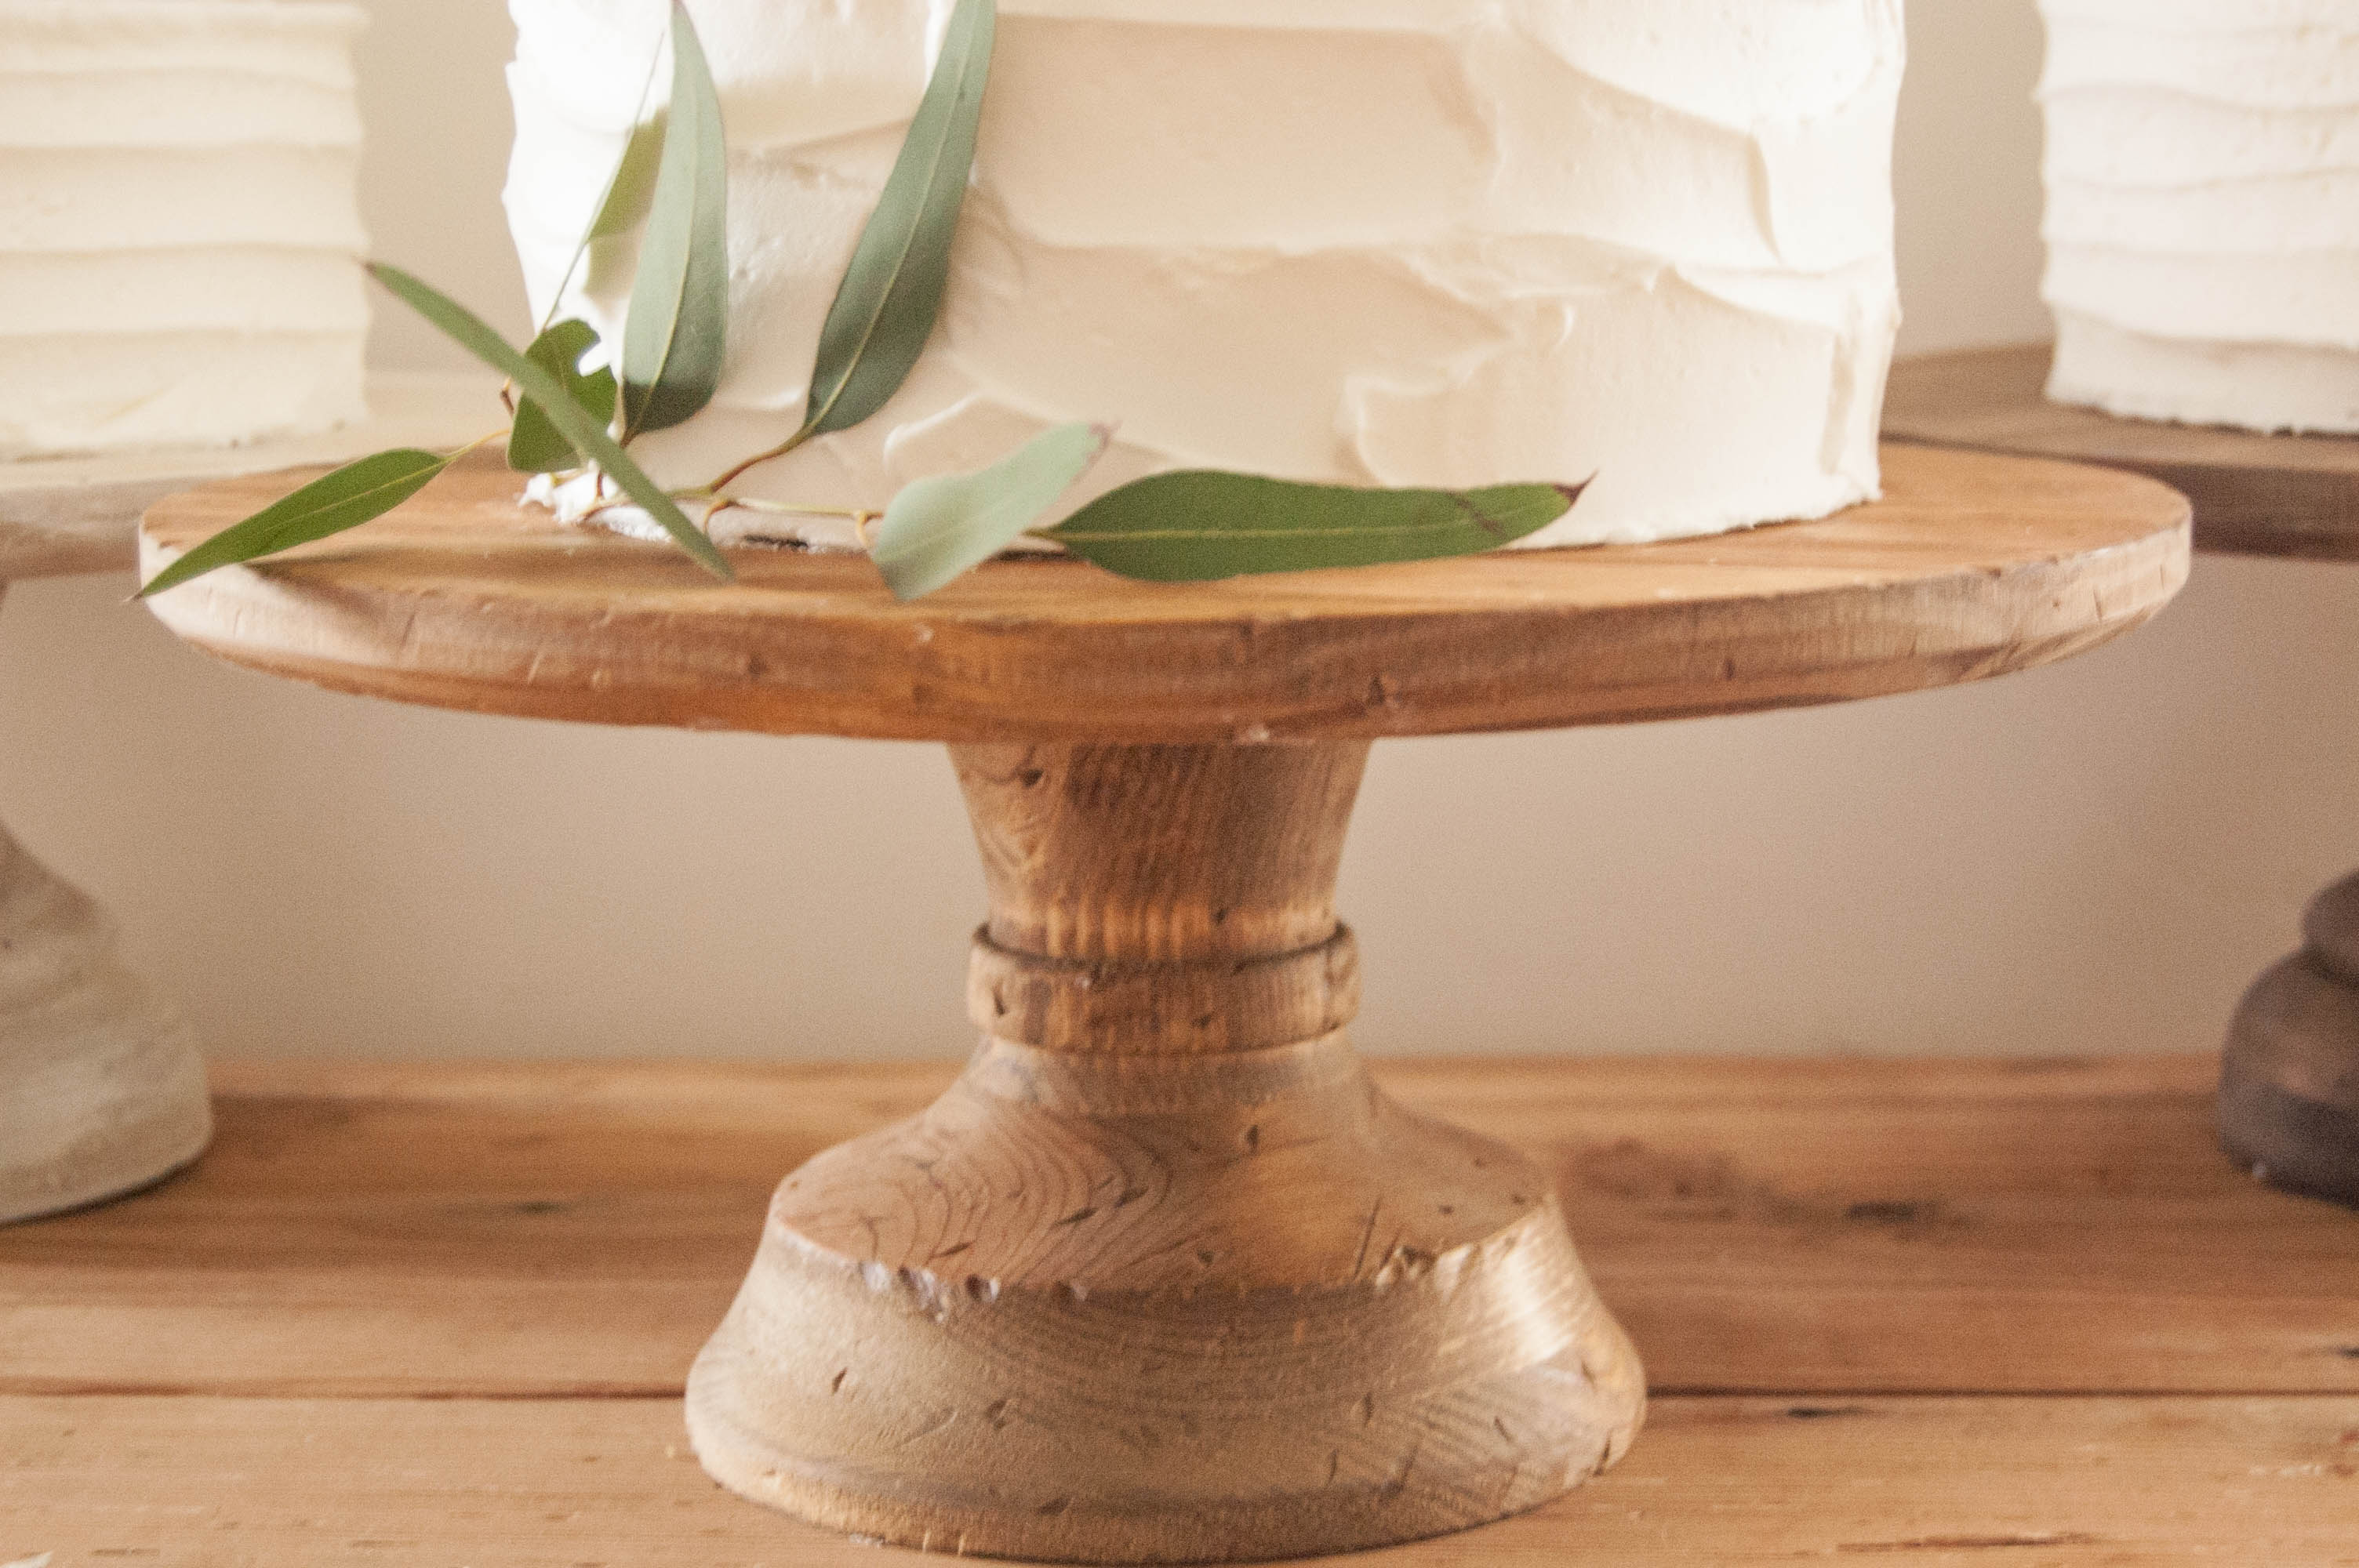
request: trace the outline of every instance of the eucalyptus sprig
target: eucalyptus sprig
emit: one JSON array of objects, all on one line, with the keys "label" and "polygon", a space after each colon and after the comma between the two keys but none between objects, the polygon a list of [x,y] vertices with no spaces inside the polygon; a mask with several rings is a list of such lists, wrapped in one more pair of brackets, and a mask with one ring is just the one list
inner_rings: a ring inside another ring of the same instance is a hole
[{"label": "eucalyptus sprig", "polygon": [[[372,265],[375,278],[506,380],[512,423],[473,445],[506,438],[509,465],[518,472],[590,477],[596,489],[590,513],[636,504],[719,579],[731,568],[680,503],[700,507],[705,521],[730,506],[791,515],[849,517],[861,531],[879,523],[872,554],[889,589],[903,600],[929,594],[1028,534],[1123,576],[1171,582],[1478,553],[1525,537],[1565,514],[1584,487],[1545,482],[1468,491],[1361,489],[1204,470],[1157,474],[1112,490],[1050,527],[1039,523],[1108,447],[1105,425],[1060,425],[980,472],[924,477],[902,488],[881,514],[733,494],[730,486],[754,469],[873,417],[901,391],[936,329],[974,155],[995,42],[995,0],[957,0],[926,90],[875,207],[864,227],[822,328],[801,421],[787,438],[693,490],[665,492],[626,453],[636,437],[685,422],[712,402],[726,364],[728,336],[727,139],[710,66],[683,0],[671,0],[669,101],[650,115],[658,49],[625,146],[532,342],[518,351],[455,302],[395,267]],[[447,455],[406,449],[351,463],[200,545],[146,584],[142,595],[361,524],[414,495],[473,447]],[[594,280],[605,248],[636,234],[640,244],[619,349],[609,350],[588,322],[557,316],[586,262]]]}]

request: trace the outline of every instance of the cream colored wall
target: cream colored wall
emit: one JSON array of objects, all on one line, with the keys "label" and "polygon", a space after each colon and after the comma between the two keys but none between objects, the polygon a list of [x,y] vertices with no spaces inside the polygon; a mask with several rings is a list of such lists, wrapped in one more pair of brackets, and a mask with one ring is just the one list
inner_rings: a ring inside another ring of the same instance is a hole
[{"label": "cream colored wall", "polygon": [[[2288,943],[2302,899],[2359,860],[2359,569],[2205,560],[2180,607],[2126,642],[2070,665],[1984,686],[1824,710],[1619,730],[1386,744],[1377,750],[1343,881],[1372,962],[1362,1041],[1376,1051],[2076,1052],[2210,1048],[2244,981]],[[146,971],[187,1000],[216,1051],[518,1054],[953,1055],[967,1044],[959,1017],[962,947],[981,892],[946,762],[926,747],[587,730],[420,711],[326,695],[218,667],[176,645],[105,579],[20,585],[0,618],[0,799],[19,836],[114,903]],[[1917,0],[1900,175],[1911,348],[2016,339],[2038,332],[2032,0]],[[506,127],[498,72],[506,24],[491,0],[380,0],[365,63],[374,151],[365,195],[380,248],[514,322],[519,309],[495,203]],[[382,356],[417,363],[437,350],[405,322],[386,323]]]}]

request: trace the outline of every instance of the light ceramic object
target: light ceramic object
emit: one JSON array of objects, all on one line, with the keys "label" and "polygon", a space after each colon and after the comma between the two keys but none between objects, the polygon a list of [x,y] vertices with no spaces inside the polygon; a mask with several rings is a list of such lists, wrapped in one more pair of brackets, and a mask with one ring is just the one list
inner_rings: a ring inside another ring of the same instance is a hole
[{"label": "light ceramic object", "polygon": [[362,137],[351,51],[366,15],[355,5],[266,0],[0,0],[0,157],[5,157],[7,201],[0,206],[0,458],[225,444],[318,432],[363,417],[363,351],[370,316],[359,259],[365,246],[355,195]]},{"label": "light ceramic object", "polygon": [[2359,432],[2359,0],[2041,0],[2049,46],[2039,95],[2045,109],[2048,268],[2043,293],[2056,312],[2060,341],[2049,391],[2058,400],[2126,416],[2280,432]]},{"label": "light ceramic object", "polygon": [[[1579,509],[1525,545],[1646,541],[1823,514],[1877,494],[1875,415],[1897,319],[1890,165],[1904,45],[1900,0],[1007,0],[940,326],[902,393],[871,420],[756,470],[734,489],[775,501],[879,510],[908,480],[987,466],[1055,423],[1112,423],[1117,440],[1070,503],[1152,470],[1195,466],[1350,484],[1457,486],[1596,477]],[[712,405],[684,426],[635,442],[634,456],[668,484],[698,485],[777,441],[799,422],[823,319],[924,87],[949,0],[689,0],[715,70],[731,143],[732,361]],[[631,269],[626,240],[571,266],[651,80],[661,93],[668,0],[510,0],[520,39],[511,75],[518,127],[506,201],[537,315],[559,305],[618,341]],[[850,546],[849,524],[723,511],[713,527]]]},{"label": "light ceramic object", "polygon": [[210,1137],[211,1117],[202,1068],[190,1030],[170,1009],[157,1002],[117,960],[113,925],[88,897],[58,879],[0,829],[0,1224],[82,1206],[149,1184],[197,1158]]},{"label": "light ceramic object", "polygon": [[[1637,1359],[1579,1263],[1546,1167],[1527,1154],[1403,1109],[1372,1087],[1344,1036],[1359,1000],[1356,950],[1332,903],[1345,827],[1371,738],[1749,710],[1964,681],[2068,656],[2142,622],[2184,580],[2186,503],[2144,479],[2036,461],[1894,449],[1890,499],[1825,522],[1689,545],[1526,554],[1195,585],[1125,583],[1076,561],[994,562],[925,600],[895,602],[867,561],[832,553],[737,551],[737,582],[718,586],[671,548],[583,534],[521,503],[515,475],[467,470],[376,524],[277,563],[217,571],[149,601],[172,629],[234,662],[345,689],[472,709],[606,722],[948,740],[982,852],[991,913],[970,954],[968,1011],[983,1043],[958,1085],[921,1116],[819,1155],[778,1188],[747,1282],[690,1377],[689,1430],[707,1470],[743,1494],[857,1534],[948,1552],[1102,1562],[1245,1561],[1405,1541],[1531,1509],[1614,1462],[1636,1431],[1645,1398]],[[294,481],[229,481],[155,508],[143,533],[151,568]]]},{"label": "light ceramic object", "polygon": [[368,379],[364,418],[323,433],[234,446],[183,448],[0,462],[0,579],[128,568],[136,562],[136,522],[147,507],[166,497],[217,479],[310,465],[333,464],[403,445],[447,450],[499,427],[506,416],[496,400],[497,380],[477,373],[379,372]]},{"label": "light ceramic object", "polygon": [[[115,958],[113,924],[91,900],[49,872],[0,830],[0,1224],[75,1206],[146,1186],[197,1157],[209,1137],[210,1112],[201,1065],[190,1032],[170,1007],[153,999]],[[381,375],[370,383],[371,417],[324,434],[258,444],[0,462],[0,591],[10,578],[127,568],[136,563],[136,528],[146,505],[204,480],[349,459],[392,445],[453,446],[498,423],[494,384],[478,375]]]}]

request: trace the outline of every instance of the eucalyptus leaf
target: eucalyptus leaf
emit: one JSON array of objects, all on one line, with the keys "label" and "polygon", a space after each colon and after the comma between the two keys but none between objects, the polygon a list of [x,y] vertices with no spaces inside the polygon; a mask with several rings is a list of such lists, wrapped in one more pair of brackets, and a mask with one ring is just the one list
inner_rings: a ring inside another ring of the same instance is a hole
[{"label": "eucalyptus leaf", "polygon": [[688,553],[714,576],[730,580],[734,573],[708,537],[688,520],[675,502],[636,464],[608,433],[604,426],[567,395],[561,381],[509,345],[477,317],[412,276],[386,264],[370,264],[368,270],[378,281],[470,352],[513,381],[527,397],[539,405],[552,425],[582,456],[596,463]]},{"label": "eucalyptus leaf", "polygon": [[1506,484],[1466,492],[1353,489],[1203,470],[1151,475],[1100,498],[1044,535],[1085,558],[1123,576],[1158,581],[1200,581],[1245,575],[1406,561],[1478,553],[1525,536],[1566,514],[1585,485]]},{"label": "eucalyptus leaf", "polygon": [[551,325],[585,259],[592,260],[590,287],[597,288],[600,265],[593,256],[597,245],[627,236],[641,225],[651,206],[669,122],[668,111],[659,111],[654,118],[637,120],[603,193],[589,227],[585,230],[551,298],[542,328]]},{"label": "eucalyptus leaf", "polygon": [[1111,435],[1105,427],[1074,423],[1048,431],[1003,461],[976,473],[923,478],[903,488],[889,503],[873,550],[873,557],[896,597],[906,601],[928,594],[995,555],[1029,528],[1101,456]]},{"label": "eucalyptus leaf", "polygon": [[726,149],[719,101],[704,53],[684,5],[673,0],[671,29],[674,59],[670,110],[625,328],[622,357],[624,439],[679,425],[701,411],[712,397],[724,364],[727,308]]},{"label": "eucalyptus leaf", "polygon": [[995,0],[958,0],[930,80],[880,199],[863,232],[823,327],[802,435],[812,436],[849,428],[870,417],[899,390],[932,333],[948,276],[951,243],[969,181],[995,34]]},{"label": "eucalyptus leaf", "polygon": [[[569,319],[544,330],[526,351],[526,357],[559,380],[573,402],[604,426],[611,425],[616,398],[616,380],[606,368],[586,374],[580,368],[582,357],[601,341],[595,330],[585,322]],[[537,403],[527,397],[519,400],[506,451],[509,467],[517,472],[544,473],[580,467],[584,461],[571,441],[557,429]]]},{"label": "eucalyptus leaf", "polygon": [[637,229],[648,215],[653,203],[667,138],[669,110],[659,108],[654,116],[636,123],[584,240],[584,245],[625,235]]},{"label": "eucalyptus leaf", "polygon": [[453,458],[421,449],[401,449],[364,457],[307,484],[279,501],[199,544],[156,575],[137,591],[140,599],[153,595],[223,567],[255,559],[340,533],[382,515],[410,498],[448,468]]}]

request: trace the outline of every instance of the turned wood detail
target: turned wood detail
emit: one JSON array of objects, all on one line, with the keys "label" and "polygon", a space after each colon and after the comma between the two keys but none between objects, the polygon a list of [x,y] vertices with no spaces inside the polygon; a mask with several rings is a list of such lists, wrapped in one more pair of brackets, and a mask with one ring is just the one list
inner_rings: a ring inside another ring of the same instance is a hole
[{"label": "turned wood detail", "polygon": [[689,1426],[706,1468],[743,1494],[852,1531],[959,1552],[1103,1562],[1248,1560],[1384,1544],[1452,1530],[1535,1507],[1619,1458],[1642,1419],[1645,1385],[1636,1355],[1583,1272],[1547,1173],[1517,1151],[1404,1109],[1375,1089],[1343,1032],[1357,1003],[1356,956],[1332,895],[1365,742],[1294,746],[969,745],[952,748],[986,869],[991,917],[975,941],[969,995],[984,1043],[955,1086],[922,1115],[819,1155],[785,1181],[745,1290],[690,1377]]},{"label": "turned wood detail", "polygon": [[1357,1012],[1357,947],[1334,914],[1334,888],[1348,823],[1369,750],[1366,742],[1264,747],[966,745],[951,748],[984,860],[991,910],[970,960],[969,1015],[988,1036],[1050,1049],[1156,1054],[1259,1049],[1312,1039],[1342,1028]]}]

